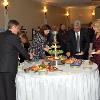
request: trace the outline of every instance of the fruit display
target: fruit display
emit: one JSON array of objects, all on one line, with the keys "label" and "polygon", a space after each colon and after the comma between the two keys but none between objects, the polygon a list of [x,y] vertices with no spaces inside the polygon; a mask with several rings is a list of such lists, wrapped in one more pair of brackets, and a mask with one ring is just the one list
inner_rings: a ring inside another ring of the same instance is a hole
[{"label": "fruit display", "polygon": [[61,50],[55,50],[57,51],[53,50],[49,50],[48,53],[52,55],[54,55],[56,52],[57,56],[58,54],[62,54],[64,52]]},{"label": "fruit display", "polygon": [[61,64],[61,60],[58,56],[62,54],[63,54],[63,50],[60,50],[60,46],[57,44],[60,42],[57,42],[57,37],[56,39],[58,32],[56,31],[51,32],[53,33],[54,37],[54,41],[52,43],[51,50],[50,48],[48,52],[51,56],[54,56],[54,59],[53,57],[51,59],[50,57],[50,61],[48,57],[48,60],[53,63],[51,64],[56,67],[60,64]]}]

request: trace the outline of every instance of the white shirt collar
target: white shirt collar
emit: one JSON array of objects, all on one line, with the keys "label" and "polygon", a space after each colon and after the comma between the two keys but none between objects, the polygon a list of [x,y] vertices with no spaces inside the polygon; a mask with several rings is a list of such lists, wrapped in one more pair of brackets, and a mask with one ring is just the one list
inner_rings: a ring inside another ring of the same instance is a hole
[{"label": "white shirt collar", "polygon": [[77,33],[78,33],[79,37],[80,37],[80,31],[78,32],[76,32],[75,33],[76,39],[77,37]]}]

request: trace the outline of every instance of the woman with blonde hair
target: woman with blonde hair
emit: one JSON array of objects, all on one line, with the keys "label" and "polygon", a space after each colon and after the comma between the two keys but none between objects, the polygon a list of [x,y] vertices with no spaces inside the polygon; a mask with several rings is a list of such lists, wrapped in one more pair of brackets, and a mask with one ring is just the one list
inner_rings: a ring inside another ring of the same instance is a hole
[{"label": "woman with blonde hair", "polygon": [[93,48],[95,51],[96,52],[92,52],[93,56],[93,61],[98,65],[99,73],[100,71],[100,19],[97,19],[93,24],[93,28],[95,31],[95,35],[93,44]]}]

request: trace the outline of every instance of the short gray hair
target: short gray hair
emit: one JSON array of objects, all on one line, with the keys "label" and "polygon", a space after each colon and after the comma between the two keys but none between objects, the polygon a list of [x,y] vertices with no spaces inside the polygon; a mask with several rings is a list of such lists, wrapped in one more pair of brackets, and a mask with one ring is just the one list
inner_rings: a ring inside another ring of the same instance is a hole
[{"label": "short gray hair", "polygon": [[81,22],[79,20],[75,20],[77,21],[74,21],[74,26],[81,26]]}]

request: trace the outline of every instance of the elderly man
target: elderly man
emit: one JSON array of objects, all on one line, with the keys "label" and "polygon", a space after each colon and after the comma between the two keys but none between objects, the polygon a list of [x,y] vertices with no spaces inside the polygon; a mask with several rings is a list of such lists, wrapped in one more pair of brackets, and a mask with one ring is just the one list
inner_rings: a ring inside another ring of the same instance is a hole
[{"label": "elderly man", "polygon": [[18,61],[18,55],[19,53],[25,57],[26,59],[30,59],[30,56],[25,50],[22,46],[18,37],[17,36],[17,35],[19,31],[19,23],[15,20],[10,20],[8,23],[8,30],[0,34],[0,100],[16,100],[16,95],[15,80],[16,75],[17,71]]},{"label": "elderly man", "polygon": [[71,56],[81,59],[88,59],[88,53],[89,45],[88,30],[84,28],[85,29],[81,28],[81,24],[79,20],[78,20],[74,22],[74,28],[68,31],[67,41],[66,42],[67,45],[66,46],[67,50],[66,48],[66,54],[67,56]]}]

